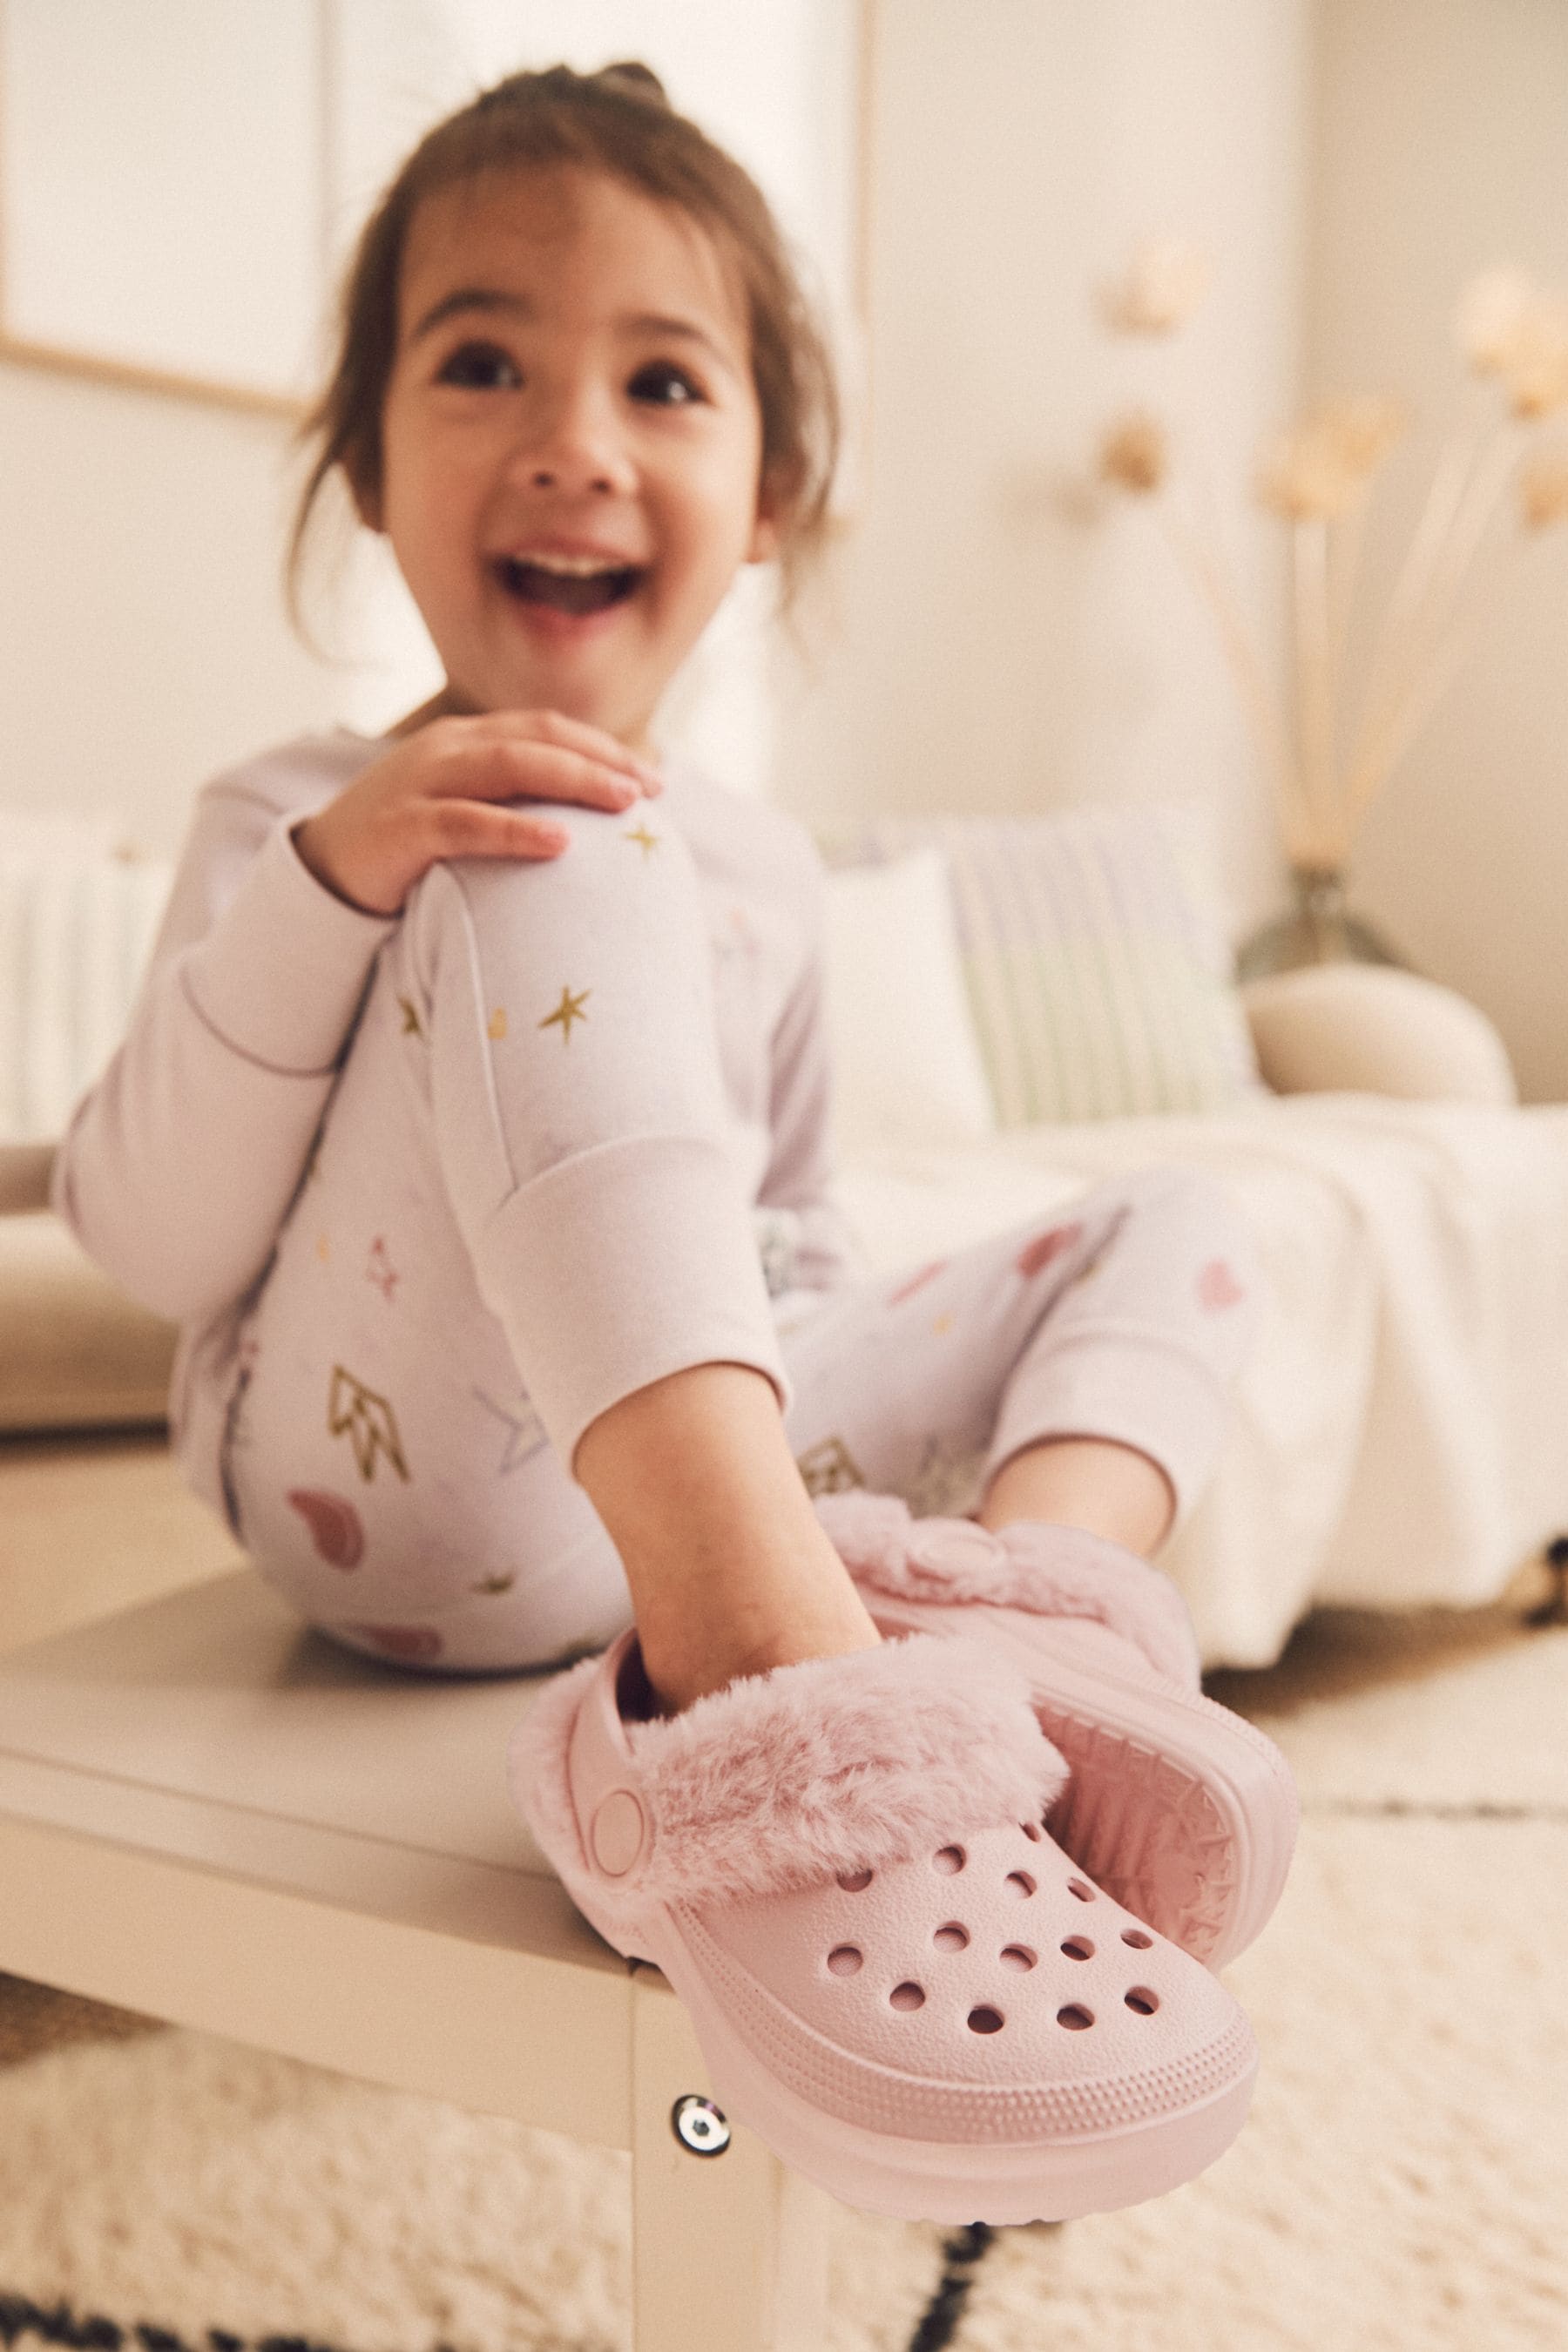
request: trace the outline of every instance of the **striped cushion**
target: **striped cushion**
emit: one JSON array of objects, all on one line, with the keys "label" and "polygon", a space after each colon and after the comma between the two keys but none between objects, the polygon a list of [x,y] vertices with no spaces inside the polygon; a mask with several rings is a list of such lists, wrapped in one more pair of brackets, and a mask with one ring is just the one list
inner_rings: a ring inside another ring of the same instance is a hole
[{"label": "striped cushion", "polygon": [[876,820],[864,846],[877,859],[934,842],[947,856],[970,1007],[1003,1128],[1141,1115],[1211,1112],[1264,1094],[1233,971],[1217,880],[1200,812],[1177,806],[1079,807],[1046,816]]}]

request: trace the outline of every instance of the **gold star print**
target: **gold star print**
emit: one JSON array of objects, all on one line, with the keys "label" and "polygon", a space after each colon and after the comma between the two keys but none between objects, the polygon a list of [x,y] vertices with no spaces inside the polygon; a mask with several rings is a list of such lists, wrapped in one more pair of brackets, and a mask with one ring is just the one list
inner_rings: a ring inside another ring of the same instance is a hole
[{"label": "gold star print", "polygon": [[946,1311],[936,1318],[931,1327],[933,1334],[937,1336],[944,1336],[952,1328],[955,1318],[952,1313]]},{"label": "gold star print", "polygon": [[400,1034],[406,1035],[411,1034],[423,1039],[425,1034],[416,1007],[409,998],[400,994],[396,1000],[403,1012],[403,1026]]},{"label": "gold star print", "polygon": [[587,1016],[580,1010],[591,990],[585,990],[575,996],[563,985],[561,1003],[553,1013],[536,1024],[542,1028],[558,1023],[562,1025],[563,1044],[569,1044],[571,1021],[574,1018],[585,1021]]},{"label": "gold star print", "polygon": [[316,1253],[321,1262],[326,1264],[329,1259],[330,1252],[328,1236],[324,1232],[318,1234],[316,1244]]},{"label": "gold star print", "polygon": [[510,1590],[516,1582],[516,1576],[510,1574],[498,1574],[488,1576],[471,1585],[469,1589],[476,1592],[491,1595],[500,1595]]},{"label": "gold star print", "polygon": [[829,1436],[797,1458],[797,1466],[809,1496],[865,1487],[867,1482],[841,1438]]},{"label": "gold star print", "polygon": [[491,1014],[488,1025],[488,1034],[492,1041],[500,1041],[505,1039],[507,1033],[507,1016],[504,1007],[497,1007]]},{"label": "gold star print", "polygon": [[398,1475],[407,1483],[410,1475],[402,1454],[395,1413],[388,1400],[371,1391],[341,1365],[333,1366],[329,1402],[328,1432],[332,1436],[348,1433],[361,1475],[368,1482],[374,1479],[378,1454],[384,1452]]},{"label": "gold star print", "polygon": [[646,853],[659,845],[661,837],[653,835],[647,831],[646,824],[639,823],[638,827],[628,832],[621,837],[625,840],[639,844]]}]

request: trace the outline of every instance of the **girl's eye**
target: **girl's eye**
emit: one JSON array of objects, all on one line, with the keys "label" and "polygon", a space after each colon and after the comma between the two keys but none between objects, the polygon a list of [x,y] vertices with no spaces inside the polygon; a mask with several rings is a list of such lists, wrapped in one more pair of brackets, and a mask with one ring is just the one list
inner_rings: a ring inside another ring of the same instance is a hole
[{"label": "girl's eye", "polygon": [[458,346],[446,359],[437,373],[437,381],[468,388],[517,388],[522,379],[509,354],[494,343],[468,342]]},{"label": "girl's eye", "polygon": [[683,369],[669,362],[653,362],[642,368],[633,379],[629,388],[634,398],[658,404],[676,406],[701,402],[704,397],[700,385]]}]

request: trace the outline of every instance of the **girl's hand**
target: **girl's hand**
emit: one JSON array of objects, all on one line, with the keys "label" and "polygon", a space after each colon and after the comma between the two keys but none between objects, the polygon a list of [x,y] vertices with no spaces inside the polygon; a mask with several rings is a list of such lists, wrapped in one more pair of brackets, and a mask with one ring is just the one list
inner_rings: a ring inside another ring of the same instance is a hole
[{"label": "girl's hand", "polygon": [[384,916],[399,914],[414,884],[433,863],[457,856],[551,858],[568,845],[570,835],[546,817],[500,803],[524,799],[552,800],[617,811],[664,788],[657,772],[601,730],[548,709],[435,717],[363,771],[335,799],[289,830],[301,860],[319,882],[360,911]]}]

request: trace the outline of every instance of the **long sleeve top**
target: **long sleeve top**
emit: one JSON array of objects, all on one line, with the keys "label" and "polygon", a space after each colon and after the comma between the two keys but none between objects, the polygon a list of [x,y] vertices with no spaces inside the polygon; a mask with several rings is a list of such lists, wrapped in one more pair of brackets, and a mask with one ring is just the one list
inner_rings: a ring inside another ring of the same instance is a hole
[{"label": "long sleeve top", "polygon": [[[52,1203],[85,1249],[127,1292],[181,1327],[169,1408],[177,1453],[193,1485],[217,1502],[214,1454],[232,1379],[237,1333],[293,1202],[383,946],[401,919],[359,912],[319,884],[300,860],[289,829],[339,793],[386,744],[340,730],[300,738],[216,778],[201,792],[159,933],[118,1053],[77,1107],[57,1159]],[[808,832],[777,807],[739,796],[689,768],[671,767],[660,805],[679,826],[696,864],[710,933],[720,1056],[736,1163],[749,1192],[769,1291],[831,1291],[865,1271],[859,1248],[831,1190],[830,1079],[823,1005],[823,873]]]}]

